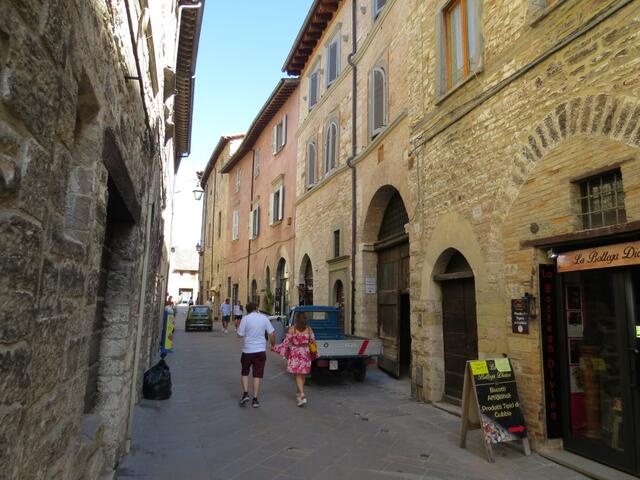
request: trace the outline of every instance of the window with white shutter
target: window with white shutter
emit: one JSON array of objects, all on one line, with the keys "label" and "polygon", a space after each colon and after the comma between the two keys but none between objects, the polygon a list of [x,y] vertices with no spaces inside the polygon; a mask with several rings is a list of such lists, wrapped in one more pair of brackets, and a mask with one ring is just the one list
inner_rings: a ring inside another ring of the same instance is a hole
[{"label": "window with white shutter", "polygon": [[275,154],[279,152],[283,148],[286,143],[287,137],[287,115],[284,115],[280,122],[274,126],[273,137],[273,153]]},{"label": "window with white shutter", "polygon": [[239,236],[238,234],[239,228],[239,213],[237,209],[236,208],[233,212],[232,221],[232,240],[238,240]]},{"label": "window with white shutter", "polygon": [[284,187],[285,186],[281,185],[278,191],[278,220],[281,221],[284,219]]},{"label": "window with white shutter", "polygon": [[249,226],[250,224],[249,231],[250,239],[255,239],[259,235],[260,225],[259,227],[260,219],[260,209],[259,205],[255,205],[250,213]]},{"label": "window with white shutter", "polygon": [[261,158],[260,157],[260,153],[261,153],[259,149],[256,149],[254,155],[255,155],[254,168],[254,177],[258,177],[260,173],[260,162]]},{"label": "window with white shutter", "polygon": [[273,209],[274,204],[275,192],[271,192],[269,202],[268,216],[269,221],[269,225],[273,225],[275,221],[274,218],[274,207]]},{"label": "window with white shutter", "polygon": [[241,177],[241,173],[240,169],[238,169],[236,170],[235,181],[235,192],[239,192],[240,191]]}]

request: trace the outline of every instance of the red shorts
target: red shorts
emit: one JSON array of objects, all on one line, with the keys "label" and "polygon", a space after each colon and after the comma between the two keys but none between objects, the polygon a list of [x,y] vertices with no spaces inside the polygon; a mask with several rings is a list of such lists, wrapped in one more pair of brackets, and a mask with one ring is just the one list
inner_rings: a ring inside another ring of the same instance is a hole
[{"label": "red shorts", "polygon": [[263,350],[262,352],[248,353],[242,353],[241,358],[242,372],[242,376],[248,376],[251,369],[254,378],[263,378],[265,364],[266,362],[266,354]]}]

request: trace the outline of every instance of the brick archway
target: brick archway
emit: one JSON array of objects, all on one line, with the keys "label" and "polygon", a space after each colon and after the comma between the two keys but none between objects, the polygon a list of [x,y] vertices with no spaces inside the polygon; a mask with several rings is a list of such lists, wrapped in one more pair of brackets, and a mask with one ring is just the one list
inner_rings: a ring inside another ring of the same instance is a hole
[{"label": "brick archway", "polygon": [[528,178],[542,158],[565,141],[573,137],[582,136],[602,137],[624,143],[630,146],[640,148],[640,99],[626,96],[603,94],[579,97],[560,103],[541,120],[533,125],[520,139],[516,153],[517,160],[512,167],[511,175],[505,176],[505,184],[501,190],[505,198],[502,214],[506,215],[510,206],[518,196],[519,188]]}]

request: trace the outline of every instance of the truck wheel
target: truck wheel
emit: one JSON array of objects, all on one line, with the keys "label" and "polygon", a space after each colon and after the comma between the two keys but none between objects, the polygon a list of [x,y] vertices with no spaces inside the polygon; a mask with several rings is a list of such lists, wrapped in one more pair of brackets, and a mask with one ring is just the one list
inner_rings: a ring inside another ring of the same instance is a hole
[{"label": "truck wheel", "polygon": [[364,362],[363,362],[355,366],[354,372],[354,380],[358,382],[362,382],[364,381],[366,376],[367,366]]}]

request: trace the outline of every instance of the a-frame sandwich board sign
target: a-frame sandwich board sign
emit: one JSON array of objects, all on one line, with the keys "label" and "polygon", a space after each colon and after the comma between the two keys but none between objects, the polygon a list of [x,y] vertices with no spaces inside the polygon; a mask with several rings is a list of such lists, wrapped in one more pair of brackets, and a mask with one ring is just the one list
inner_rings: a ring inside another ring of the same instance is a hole
[{"label": "a-frame sandwich board sign", "polygon": [[494,463],[492,444],[505,442],[522,441],[526,456],[531,454],[524,418],[520,406],[515,376],[510,360],[506,358],[492,359],[467,361],[465,368],[462,405],[462,417],[460,446],[465,449],[467,431],[479,428],[482,429],[482,437],[488,460]]}]

